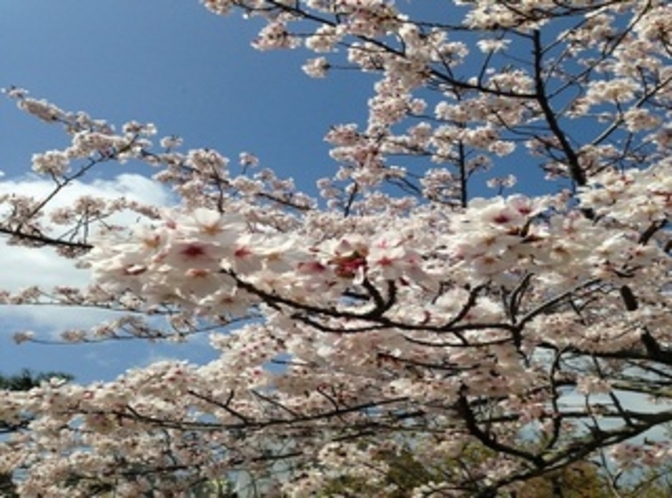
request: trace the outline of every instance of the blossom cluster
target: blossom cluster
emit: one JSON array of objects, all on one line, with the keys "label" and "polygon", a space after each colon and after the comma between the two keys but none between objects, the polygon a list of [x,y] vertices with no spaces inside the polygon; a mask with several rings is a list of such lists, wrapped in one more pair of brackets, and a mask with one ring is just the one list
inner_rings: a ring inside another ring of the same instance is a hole
[{"label": "blossom cluster", "polygon": [[[131,121],[119,129],[81,113],[70,113],[13,87],[6,92],[23,111],[63,129],[72,139],[68,148],[34,154],[32,170],[55,184],[47,197],[0,196],[0,232],[28,248],[52,246],[92,275],[92,286],[0,292],[0,304],[90,306],[127,313],[93,328],[62,331],[65,342],[137,339],[187,341],[192,334],[208,331],[217,358],[204,365],[169,360],[126,372],[113,381],[84,385],[53,381],[27,392],[6,392],[0,420],[16,430],[0,447],[0,471],[14,473],[21,496],[88,496],[113,490],[116,496],[187,493],[205,483],[247,474],[269,495],[311,496],[342,484],[342,491],[415,496],[493,496],[541,475],[598,455],[610,444],[615,462],[655,464],[670,456],[669,444],[636,446],[637,436],[672,419],[669,407],[654,416],[626,401],[632,395],[670,399],[672,235],[672,133],[669,128],[672,88],[669,31],[672,8],[663,1],[573,2],[455,1],[451,11],[460,22],[414,20],[414,5],[380,0],[203,0],[204,7],[221,16],[237,11],[265,22],[253,46],[259,50],[304,48],[314,53],[302,70],[319,79],[344,66],[375,75],[366,122],[335,125],[325,135],[337,170],[318,182],[319,198],[298,191],[292,180],[280,177],[251,152],[240,152],[237,163],[215,149],[185,149],[179,136],[154,139],[155,126]],[[63,189],[105,162],[133,160],[151,167],[155,182],[172,190],[176,203],[166,208],[131,201],[83,196],[67,207],[53,205]],[[421,471],[417,482],[395,478],[398,461]],[[27,330],[15,335],[16,342],[40,341],[39,335]],[[483,184],[498,189],[497,195],[482,198]]]}]

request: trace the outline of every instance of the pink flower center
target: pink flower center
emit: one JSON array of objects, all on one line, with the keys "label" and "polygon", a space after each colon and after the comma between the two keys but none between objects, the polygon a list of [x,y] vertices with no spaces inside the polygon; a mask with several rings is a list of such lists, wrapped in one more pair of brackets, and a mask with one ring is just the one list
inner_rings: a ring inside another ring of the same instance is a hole
[{"label": "pink flower center", "polygon": [[205,249],[201,245],[195,244],[190,244],[182,250],[180,254],[188,258],[197,258],[205,255],[206,253]]}]

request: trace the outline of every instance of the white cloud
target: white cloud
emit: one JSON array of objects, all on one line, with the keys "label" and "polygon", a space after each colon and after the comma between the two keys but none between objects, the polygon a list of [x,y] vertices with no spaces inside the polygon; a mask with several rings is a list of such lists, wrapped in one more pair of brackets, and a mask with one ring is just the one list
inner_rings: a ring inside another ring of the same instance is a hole
[{"label": "white cloud", "polygon": [[[13,292],[34,285],[47,289],[57,285],[76,286],[85,286],[90,283],[88,271],[76,268],[74,261],[59,257],[53,249],[48,247],[35,249],[18,246],[3,245],[0,249],[0,289]],[[49,205],[51,209],[67,206],[82,195],[106,199],[111,199],[123,196],[130,200],[158,206],[170,206],[173,202],[173,197],[167,189],[152,180],[137,174],[121,174],[115,178],[107,180],[98,179],[90,183],[75,182],[63,189]],[[110,318],[110,312],[95,309],[43,306],[2,306],[0,310],[0,320],[13,324],[20,324],[23,329],[31,328],[57,333],[67,328],[87,328]],[[11,193],[33,196],[38,199],[46,197],[53,189],[53,183],[35,176],[0,180],[0,194]],[[119,215],[114,221],[132,222],[138,215],[132,213]],[[17,329],[6,330],[10,333]]]},{"label": "white cloud", "polygon": [[[124,173],[112,179],[97,179],[89,183],[74,181],[63,189],[49,204],[50,209],[67,206],[79,197],[85,195],[107,199],[113,199],[123,196],[129,199],[150,204],[167,206],[173,202],[173,197],[169,191],[161,185],[147,177],[137,174]],[[54,183],[44,178],[32,175],[4,180],[0,181],[0,195],[10,193],[33,196],[37,199],[43,199],[53,191]]]},{"label": "white cloud", "polygon": [[[114,378],[129,368],[147,365],[157,360],[178,357],[200,362],[210,361],[214,351],[209,347],[206,334],[196,335],[186,344],[148,343],[144,341],[112,341],[101,344],[75,345],[62,348],[27,344],[12,347],[7,345],[12,334],[18,331],[33,330],[38,338],[55,340],[59,338],[61,332],[68,329],[87,329],[117,317],[117,313],[106,310],[77,307],[49,306],[0,306],[0,342],[5,342],[2,371],[27,367],[37,370],[51,369],[73,373],[78,381],[90,381]],[[59,257],[52,247],[33,249],[17,246],[7,246],[0,235],[0,289],[14,291],[34,285],[47,289],[60,285],[84,287],[90,283],[89,271],[75,268],[74,261]],[[54,208],[66,206],[82,194],[108,199],[123,196],[129,199],[148,204],[167,207],[175,204],[175,197],[165,188],[145,177],[133,174],[123,174],[108,180],[96,180],[89,183],[76,182],[62,191],[50,206]],[[16,193],[43,198],[51,192],[54,184],[34,176],[20,178],[0,179],[0,193]],[[117,218],[114,222],[133,223],[137,217],[137,213],[127,213]],[[161,326],[164,318],[156,317],[156,325]]]}]

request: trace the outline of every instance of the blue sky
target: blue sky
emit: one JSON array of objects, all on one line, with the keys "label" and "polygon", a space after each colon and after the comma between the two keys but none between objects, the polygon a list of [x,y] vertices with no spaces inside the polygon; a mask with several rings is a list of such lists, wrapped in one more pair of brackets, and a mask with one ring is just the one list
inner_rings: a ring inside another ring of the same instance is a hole
[{"label": "blue sky", "polygon": [[[330,124],[360,120],[364,117],[366,99],[370,93],[370,79],[359,77],[351,72],[336,73],[332,78],[320,81],[310,80],[300,69],[306,53],[288,52],[260,53],[249,48],[261,21],[243,21],[237,14],[226,18],[213,15],[201,6],[197,0],[124,0],[87,2],[82,0],[22,0],[3,2],[0,6],[0,44],[4,49],[0,64],[1,85],[26,87],[34,97],[45,97],[67,110],[83,110],[117,124],[133,119],[154,122],[161,133],[182,135],[187,147],[211,147],[234,157],[242,150],[250,150],[259,155],[263,163],[287,174],[309,188],[332,164],[322,139]],[[62,145],[65,139],[61,133],[8,108],[12,103],[4,100],[1,105],[0,142],[1,169],[8,174],[23,173],[33,151]]]}]

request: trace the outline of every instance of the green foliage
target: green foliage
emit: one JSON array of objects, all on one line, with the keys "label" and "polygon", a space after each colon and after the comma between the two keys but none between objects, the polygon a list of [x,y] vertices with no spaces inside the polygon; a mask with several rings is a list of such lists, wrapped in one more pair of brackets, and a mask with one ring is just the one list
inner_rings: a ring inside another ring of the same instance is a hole
[{"label": "green foliage", "polygon": [[56,378],[68,381],[74,379],[71,375],[59,372],[45,372],[37,374],[28,369],[24,369],[18,374],[7,376],[3,374],[0,374],[0,389],[14,391],[26,391],[39,386],[41,382]]},{"label": "green foliage", "polygon": [[[384,482],[385,487],[395,485],[395,491],[389,492],[384,496],[391,498],[403,498],[411,495],[412,491],[419,486],[432,482],[452,481],[457,482],[463,481],[465,473],[468,474],[471,467],[493,455],[493,453],[479,445],[469,445],[464,449],[459,457],[441,462],[429,467],[418,460],[411,449],[407,448],[397,453],[389,452],[380,455],[377,459],[384,462],[388,467]],[[333,479],[323,491],[323,497],[342,496],[352,497],[359,496],[380,496],[380,487],[368,483],[365,479],[344,475]]]},{"label": "green foliage", "polygon": [[[567,466],[509,486],[497,494],[498,498],[667,498],[672,497],[672,465],[661,468],[648,470],[637,478],[629,477],[626,484],[611,476],[598,464],[587,460],[575,462]],[[384,479],[384,486],[396,484],[396,491],[385,494],[385,498],[406,498],[411,496],[413,489],[431,482],[444,482],[455,483],[457,488],[464,481],[465,475],[489,458],[495,456],[493,452],[478,445],[474,444],[467,446],[459,456],[440,462],[430,468],[422,464],[409,449],[397,454],[389,453],[379,457],[390,467]],[[321,493],[320,498],[339,497],[380,497],[383,486],[372,484],[361,478],[355,478],[345,474],[332,479]],[[479,479],[478,475],[471,475],[474,480],[474,493]],[[469,496],[470,491],[464,489],[465,496]]]},{"label": "green foliage", "polygon": [[548,498],[552,497],[565,498],[613,498],[614,495],[606,477],[600,473],[598,467],[591,462],[580,461],[558,470],[552,471],[526,481],[516,491],[511,493],[511,498]]},{"label": "green foliage", "polygon": [[[390,467],[384,479],[386,485],[396,485],[397,490],[388,494],[389,498],[403,498],[414,488],[432,480],[435,476],[419,462],[415,459],[411,452],[407,450],[398,454],[388,453],[380,456],[378,460],[383,460]],[[334,478],[323,491],[323,497],[338,496],[372,496],[380,492],[376,486],[369,484],[365,479],[344,475]]]}]

